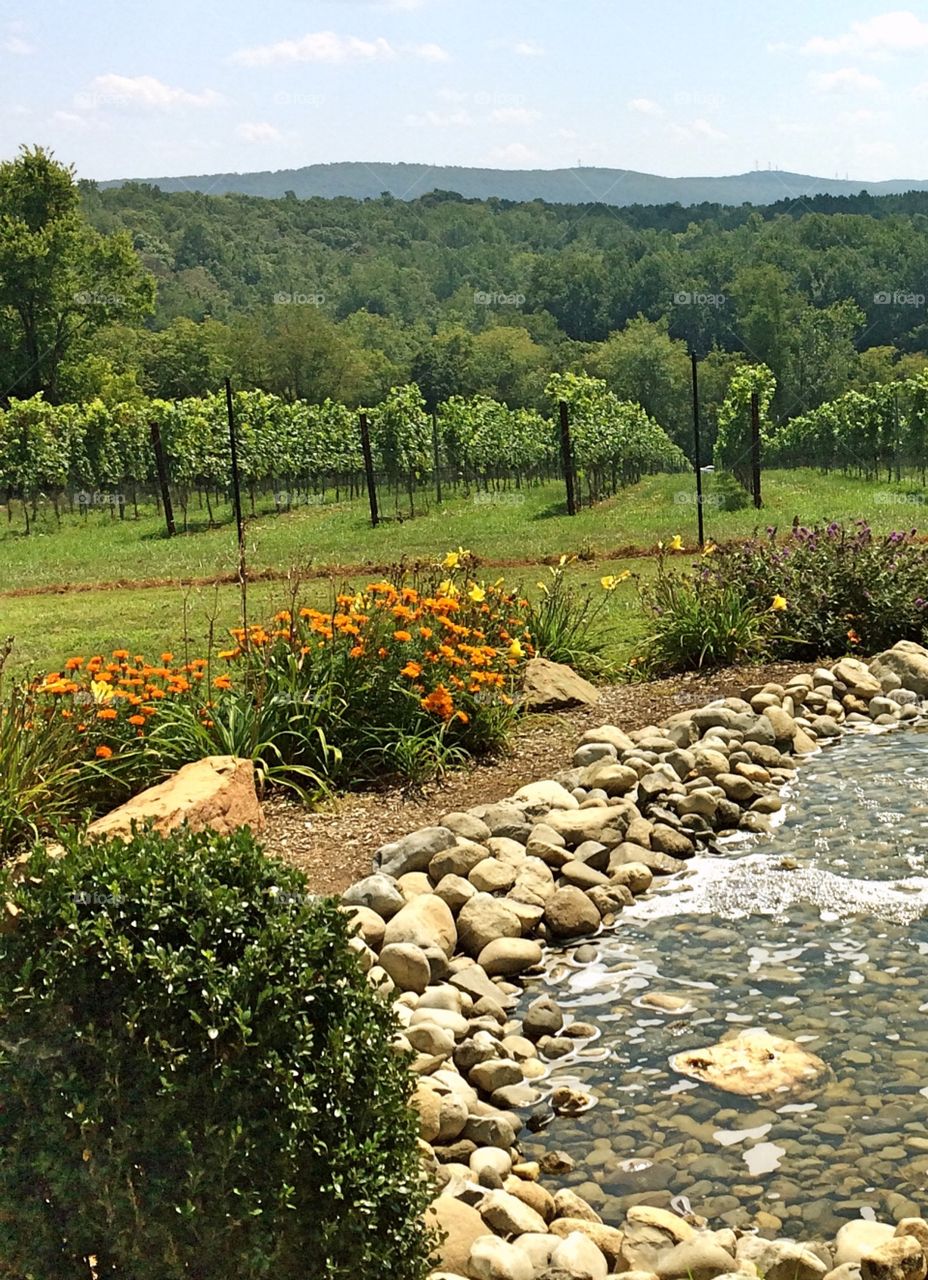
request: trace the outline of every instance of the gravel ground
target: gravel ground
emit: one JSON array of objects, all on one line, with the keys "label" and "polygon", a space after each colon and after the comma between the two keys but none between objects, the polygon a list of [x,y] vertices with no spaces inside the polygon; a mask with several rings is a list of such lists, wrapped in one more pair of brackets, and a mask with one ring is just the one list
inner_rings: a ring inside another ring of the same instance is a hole
[{"label": "gravel ground", "polygon": [[528,717],[520,724],[507,755],[448,774],[443,780],[414,790],[403,785],[345,794],[314,811],[284,798],[273,798],[266,803],[265,849],[302,869],[313,892],[338,894],[371,870],[371,856],[378,846],[425,825],[432,825],[445,813],[503,799],[526,783],[551,776],[569,766],[573,750],[585,729],[609,723],[628,731],[661,721],[678,710],[701,705],[716,697],[736,695],[747,685],[783,680],[798,670],[798,663],[734,668],[708,674],[694,673],[641,683],[604,686],[595,707]]}]

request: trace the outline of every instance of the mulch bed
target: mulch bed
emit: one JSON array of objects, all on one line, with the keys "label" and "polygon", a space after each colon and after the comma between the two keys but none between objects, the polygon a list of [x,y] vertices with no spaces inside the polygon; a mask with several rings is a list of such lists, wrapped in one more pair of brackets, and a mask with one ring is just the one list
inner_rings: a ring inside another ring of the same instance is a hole
[{"label": "mulch bed", "polygon": [[451,773],[441,780],[419,788],[396,785],[345,794],[315,810],[277,796],[265,803],[267,825],[264,840],[267,851],[300,868],[306,875],[312,892],[337,894],[371,871],[371,856],[378,846],[424,825],[434,825],[443,814],[506,798],[525,783],[552,776],[569,766],[576,745],[585,730],[608,722],[628,731],[658,722],[678,711],[702,705],[716,697],[737,696],[746,685],[785,680],[801,665],[780,663],[754,667],[731,668],[710,674],[692,673],[659,680],[603,687],[596,707],[528,717],[519,726],[507,755]]}]

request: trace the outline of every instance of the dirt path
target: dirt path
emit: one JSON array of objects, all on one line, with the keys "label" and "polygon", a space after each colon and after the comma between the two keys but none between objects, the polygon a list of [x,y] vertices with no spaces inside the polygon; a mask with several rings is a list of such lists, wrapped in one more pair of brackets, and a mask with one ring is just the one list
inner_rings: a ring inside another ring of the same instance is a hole
[{"label": "dirt path", "polygon": [[528,717],[517,731],[509,754],[496,761],[476,764],[416,791],[398,787],[347,794],[314,812],[288,800],[274,799],[265,806],[268,824],[265,840],[267,850],[304,870],[315,892],[340,892],[371,870],[371,854],[380,845],[424,825],[435,824],[444,813],[502,799],[526,783],[550,776],[569,766],[573,750],[584,730],[609,722],[627,730],[657,722],[680,710],[701,705],[715,697],[737,695],[746,685],[785,679],[799,668],[797,663],[732,669],[707,675],[694,673],[663,680],[603,687],[596,708]]}]

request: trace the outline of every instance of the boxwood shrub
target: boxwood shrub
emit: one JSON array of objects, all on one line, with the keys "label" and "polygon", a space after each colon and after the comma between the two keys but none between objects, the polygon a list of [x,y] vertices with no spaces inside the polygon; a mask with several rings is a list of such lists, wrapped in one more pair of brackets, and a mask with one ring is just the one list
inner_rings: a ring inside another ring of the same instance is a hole
[{"label": "boxwood shrub", "polygon": [[143,832],[128,843],[69,843],[60,859],[36,850],[25,882],[0,881],[0,896],[16,904],[15,924],[0,936],[0,1273],[26,1280],[73,1280],[76,1276],[124,1277],[128,1280],[245,1280],[272,1275],[277,1280],[417,1280],[426,1274],[429,1242],[421,1217],[430,1194],[418,1158],[408,1063],[390,1049],[394,1016],[366,981],[349,944],[345,917],[331,900],[312,900],[299,873],[264,856],[249,832],[229,838],[207,833],[164,840]]}]

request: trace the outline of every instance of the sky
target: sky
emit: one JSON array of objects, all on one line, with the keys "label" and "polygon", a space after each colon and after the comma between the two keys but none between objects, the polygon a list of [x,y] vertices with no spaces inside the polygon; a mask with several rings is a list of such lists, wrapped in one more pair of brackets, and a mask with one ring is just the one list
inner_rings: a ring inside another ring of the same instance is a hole
[{"label": "sky", "polygon": [[85,178],[147,177],[290,168],[346,160],[510,168],[615,167],[673,176],[733,174],[760,167],[866,180],[928,178],[928,2],[902,10],[856,0],[483,0],[88,0],[0,0],[0,158],[10,158],[22,143],[46,145]]}]

